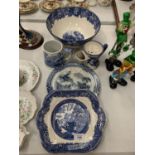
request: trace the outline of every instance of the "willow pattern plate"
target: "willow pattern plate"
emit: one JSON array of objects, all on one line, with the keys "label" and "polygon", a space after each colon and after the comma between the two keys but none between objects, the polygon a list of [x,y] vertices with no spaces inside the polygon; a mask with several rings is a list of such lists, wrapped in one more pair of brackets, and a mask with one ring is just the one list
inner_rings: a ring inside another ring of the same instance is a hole
[{"label": "willow pattern plate", "polygon": [[47,91],[49,92],[52,90],[80,90],[82,89],[91,91],[97,95],[99,95],[100,91],[100,82],[99,78],[95,72],[91,69],[83,65],[82,65],[75,63],[70,63],[58,68],[54,68],[56,69],[52,71],[48,78],[47,83]]},{"label": "willow pattern plate", "polygon": [[24,91],[20,91],[19,96],[19,121],[21,126],[27,123],[33,118],[35,113],[37,109],[37,106],[35,97],[29,92]]},{"label": "willow pattern plate", "polygon": [[25,60],[20,60],[19,71],[19,84],[20,90],[21,90],[31,91],[33,88],[34,90],[34,88],[38,82],[39,81],[40,73],[39,69],[33,62]]},{"label": "willow pattern plate", "polygon": [[100,108],[99,103],[97,98],[92,92],[84,90],[64,91],[58,91],[50,92],[45,98],[42,107],[37,116],[37,126],[39,130],[42,144],[45,149],[49,152],[77,152],[87,152],[95,149],[98,145],[101,140],[103,127],[105,124],[105,115],[102,109]]}]

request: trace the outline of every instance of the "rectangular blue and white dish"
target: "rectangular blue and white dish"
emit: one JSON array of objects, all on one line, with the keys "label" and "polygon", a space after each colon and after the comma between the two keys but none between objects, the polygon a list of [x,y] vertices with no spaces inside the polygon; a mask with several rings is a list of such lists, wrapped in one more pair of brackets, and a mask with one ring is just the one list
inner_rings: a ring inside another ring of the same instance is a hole
[{"label": "rectangular blue and white dish", "polygon": [[51,91],[45,98],[41,109],[38,113],[37,118],[37,126],[40,134],[41,142],[44,148],[49,152],[61,153],[70,152],[77,152],[82,153],[91,151],[95,149],[99,144],[101,140],[102,136],[102,130],[105,124],[106,118],[104,113],[102,109],[99,105],[99,102],[96,96],[92,92],[85,90],[81,90],[63,91],[60,90],[56,91]]}]

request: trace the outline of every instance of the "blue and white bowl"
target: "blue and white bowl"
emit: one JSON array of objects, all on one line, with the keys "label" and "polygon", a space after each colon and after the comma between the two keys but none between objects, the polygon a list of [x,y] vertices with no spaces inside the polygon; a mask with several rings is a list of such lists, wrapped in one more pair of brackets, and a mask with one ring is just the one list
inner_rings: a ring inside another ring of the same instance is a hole
[{"label": "blue and white bowl", "polygon": [[92,12],[87,9],[78,7],[63,7],[65,8],[60,8],[53,11],[48,17],[46,21],[46,24],[49,31],[56,39],[60,40],[63,44],[73,46],[77,46],[82,45],[93,38],[98,32],[100,29],[101,24],[99,18]]}]

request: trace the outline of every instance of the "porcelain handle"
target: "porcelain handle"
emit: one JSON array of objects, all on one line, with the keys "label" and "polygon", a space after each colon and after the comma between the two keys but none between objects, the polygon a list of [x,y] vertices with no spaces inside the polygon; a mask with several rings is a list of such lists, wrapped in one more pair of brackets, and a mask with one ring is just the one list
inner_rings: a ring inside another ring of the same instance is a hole
[{"label": "porcelain handle", "polygon": [[108,44],[103,44],[102,47],[103,47],[103,51],[102,52],[99,56],[99,57],[105,52],[108,47]]}]

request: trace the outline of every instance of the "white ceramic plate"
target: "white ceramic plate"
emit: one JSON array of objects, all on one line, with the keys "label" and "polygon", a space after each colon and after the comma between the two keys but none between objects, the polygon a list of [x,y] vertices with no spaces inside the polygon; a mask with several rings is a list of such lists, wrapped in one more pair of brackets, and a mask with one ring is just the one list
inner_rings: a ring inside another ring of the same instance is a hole
[{"label": "white ceramic plate", "polygon": [[20,90],[21,90],[31,91],[33,88],[34,90],[34,88],[38,82],[39,81],[40,73],[39,69],[33,62],[25,60],[20,60],[19,71],[19,84]]},{"label": "white ceramic plate", "polygon": [[19,118],[20,126],[24,125],[30,121],[34,116],[35,113],[37,109],[37,106],[35,97],[29,92],[24,91],[20,91],[19,96]]},{"label": "white ceramic plate", "polygon": [[27,134],[28,136],[29,133],[24,126],[21,126],[19,129],[19,147],[20,149],[23,144],[24,140]]}]

